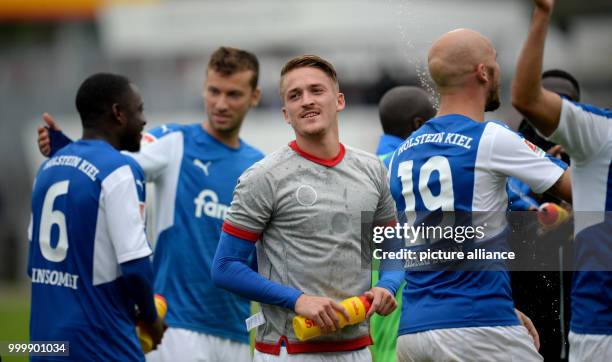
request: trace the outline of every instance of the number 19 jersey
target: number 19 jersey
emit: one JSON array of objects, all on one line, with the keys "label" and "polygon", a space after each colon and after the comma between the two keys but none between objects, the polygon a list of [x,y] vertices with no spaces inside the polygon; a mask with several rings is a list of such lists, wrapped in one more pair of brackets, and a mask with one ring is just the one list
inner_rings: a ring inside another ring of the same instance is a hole
[{"label": "number 19 jersey", "polygon": [[139,166],[128,156],[121,154],[104,140],[80,140],[62,149],[42,165],[36,177],[32,197],[32,217],[29,230],[30,248],[28,271],[32,280],[32,295],[29,338],[33,341],[68,341],[70,360],[144,360],[135,332],[133,317],[134,303],[129,297],[120,272],[120,263],[148,256],[151,252],[144,233],[144,219],[142,214],[144,198],[144,175]]},{"label": "number 19 jersey", "polygon": [[[477,122],[463,115],[451,114],[431,119],[409,137],[392,155],[390,170],[390,189],[395,201],[400,221],[406,221],[406,212],[417,212],[421,215],[436,212],[477,212],[504,211],[507,206],[506,182],[507,176],[513,176],[525,182],[536,192],[540,193],[551,187],[563,173],[563,169],[547,159],[542,151],[503,125],[493,122]],[[407,271],[405,275],[406,283],[403,294],[403,304],[399,335],[441,328],[518,325],[511,294],[509,275],[506,271],[430,271]],[[495,217],[486,229],[485,240],[502,236],[507,225],[505,221]]]}]

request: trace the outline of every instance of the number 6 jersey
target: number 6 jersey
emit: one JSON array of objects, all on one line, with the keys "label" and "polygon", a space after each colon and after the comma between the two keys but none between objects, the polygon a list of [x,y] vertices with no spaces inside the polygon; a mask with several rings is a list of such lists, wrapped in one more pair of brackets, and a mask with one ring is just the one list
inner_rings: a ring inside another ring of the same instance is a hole
[{"label": "number 6 jersey", "polygon": [[[406,212],[417,212],[421,215],[440,211],[449,212],[504,211],[507,206],[506,180],[509,175],[526,182],[536,193],[541,193],[553,186],[563,173],[563,169],[546,158],[544,152],[501,124],[493,122],[478,122],[459,114],[450,114],[431,119],[409,137],[392,155],[390,170],[390,189],[395,201],[400,221],[406,221]],[[514,312],[508,272],[460,271],[439,270],[435,271],[407,271],[405,277],[407,284],[403,293],[403,306],[399,335],[434,329],[488,326],[506,326],[519,324]],[[505,220],[489,223],[484,239],[501,235],[506,228]]]},{"label": "number 6 jersey", "polygon": [[30,323],[30,340],[35,341],[68,341],[70,359],[77,360],[144,360],[135,332],[133,317],[134,304],[128,296],[120,271],[120,264],[132,260],[145,257],[152,254],[144,233],[143,205],[144,197],[143,172],[133,159],[120,153],[109,144],[100,140],[81,140],[63,148],[41,166],[35,180],[32,198],[32,218],[29,230],[30,248],[28,271],[32,280],[32,297]]}]

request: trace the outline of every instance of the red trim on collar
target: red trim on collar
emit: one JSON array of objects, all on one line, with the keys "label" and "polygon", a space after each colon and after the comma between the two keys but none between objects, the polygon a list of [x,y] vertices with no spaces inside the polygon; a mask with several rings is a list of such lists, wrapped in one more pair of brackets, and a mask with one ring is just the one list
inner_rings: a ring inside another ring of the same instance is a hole
[{"label": "red trim on collar", "polygon": [[340,142],[340,150],[338,154],[334,158],[330,159],[322,159],[306,152],[299,148],[295,140],[289,143],[289,147],[293,149],[297,153],[301,156],[315,163],[328,167],[333,167],[340,163],[343,159],[346,153],[345,147]]}]

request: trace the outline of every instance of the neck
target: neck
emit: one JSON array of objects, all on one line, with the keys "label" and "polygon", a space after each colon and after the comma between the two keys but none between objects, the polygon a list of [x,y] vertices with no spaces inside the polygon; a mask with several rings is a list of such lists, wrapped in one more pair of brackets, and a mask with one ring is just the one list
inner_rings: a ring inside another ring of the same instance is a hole
[{"label": "neck", "polygon": [[340,143],[337,128],[327,132],[323,135],[309,136],[296,133],[296,142],[299,148],[303,151],[318,158],[326,160],[332,159],[337,156],[340,151]]},{"label": "neck", "polygon": [[221,132],[216,130],[212,128],[208,120],[202,124],[202,128],[211,136],[228,147],[237,148],[240,146],[239,129],[234,130],[229,132]]},{"label": "neck", "polygon": [[485,98],[478,89],[470,88],[465,88],[455,89],[453,90],[441,91],[440,102],[440,107],[437,116],[441,116],[449,114],[460,114],[479,122],[483,122],[484,120]]},{"label": "neck", "polygon": [[120,146],[119,138],[117,136],[110,132],[98,129],[90,128],[83,129],[82,138],[84,140],[103,140],[107,142],[116,149],[119,150]]}]

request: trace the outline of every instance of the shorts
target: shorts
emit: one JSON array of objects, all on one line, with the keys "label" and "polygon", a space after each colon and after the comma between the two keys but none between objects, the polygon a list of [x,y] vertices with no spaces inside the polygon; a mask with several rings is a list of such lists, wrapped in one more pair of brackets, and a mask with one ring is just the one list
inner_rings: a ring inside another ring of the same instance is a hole
[{"label": "shorts", "polygon": [[612,361],[612,335],[580,334],[569,331],[569,362],[605,362]]},{"label": "shorts", "polygon": [[538,353],[531,337],[523,326],[498,326],[496,327],[478,327],[439,329],[402,335],[398,337],[397,346],[397,354],[398,362],[422,362],[493,361],[514,361],[518,362],[543,361],[543,357]]},{"label": "shorts", "polygon": [[149,352],[145,356],[147,362],[164,362],[175,361],[188,362],[192,361],[221,362],[231,361],[242,362],[248,362],[252,361],[249,345],[224,338],[180,328],[168,328],[156,350]]}]

